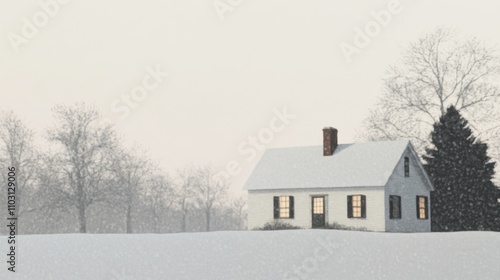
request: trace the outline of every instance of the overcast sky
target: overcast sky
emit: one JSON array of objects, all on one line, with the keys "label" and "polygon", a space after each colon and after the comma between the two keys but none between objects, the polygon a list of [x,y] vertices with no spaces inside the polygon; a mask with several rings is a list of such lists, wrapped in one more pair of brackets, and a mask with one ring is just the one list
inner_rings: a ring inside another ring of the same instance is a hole
[{"label": "overcast sky", "polygon": [[[82,0],[40,0],[41,5],[36,1],[0,1],[0,91],[2,95],[0,109],[13,110],[41,134],[53,121],[50,108],[57,104],[83,101],[94,103],[116,126],[129,143],[137,142],[149,149],[168,172],[189,163],[200,164],[211,162],[219,166],[232,165],[235,172],[232,189],[239,190],[261,155],[253,158],[248,136],[261,136],[261,140],[256,140],[258,148],[322,145],[322,127],[330,125],[339,129],[339,143],[355,142],[356,132],[382,92],[382,78],[389,65],[396,63],[401,55],[402,48],[424,32],[443,25],[455,28],[459,35],[473,36],[492,44],[500,43],[498,1],[401,1],[261,0],[178,0],[174,1]],[[351,55],[345,55],[340,46],[355,46],[356,28],[370,30],[373,36]],[[384,22],[373,24],[375,11]],[[284,109],[289,116],[285,121],[281,119]]]}]

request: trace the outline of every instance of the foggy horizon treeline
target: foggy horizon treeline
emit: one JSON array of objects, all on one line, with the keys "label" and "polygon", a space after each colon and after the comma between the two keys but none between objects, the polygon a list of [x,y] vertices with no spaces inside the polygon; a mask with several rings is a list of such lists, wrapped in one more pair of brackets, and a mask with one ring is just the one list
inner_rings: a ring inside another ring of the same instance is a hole
[{"label": "foggy horizon treeline", "polygon": [[[164,233],[246,229],[246,218],[245,199],[228,196],[229,181],[211,164],[199,166],[180,166],[175,173],[169,174],[162,169],[146,149],[137,144],[127,148],[111,124],[106,123],[95,106],[80,102],[70,105],[58,105],[53,108],[54,124],[44,131],[33,131],[24,120],[12,112],[2,112],[0,119],[0,157],[3,192],[0,198],[0,219],[7,221],[7,168],[14,166],[16,170],[16,214],[18,218],[18,234],[93,233]],[[36,144],[41,138],[49,144],[45,150]],[[2,227],[0,235],[7,234],[7,227]]]}]

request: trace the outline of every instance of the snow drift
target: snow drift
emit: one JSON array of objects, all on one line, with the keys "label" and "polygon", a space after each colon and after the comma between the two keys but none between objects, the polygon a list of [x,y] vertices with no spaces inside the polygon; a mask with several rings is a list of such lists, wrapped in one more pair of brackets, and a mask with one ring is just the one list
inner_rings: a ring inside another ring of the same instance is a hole
[{"label": "snow drift", "polygon": [[7,241],[5,236],[0,237],[4,265],[0,272],[0,279],[86,279],[101,280],[158,279],[211,279],[215,280],[298,279],[492,279],[500,279],[500,234],[488,232],[433,233],[401,234],[323,230],[290,230],[286,231],[262,231],[195,233],[157,235],[151,234],[125,235],[96,235],[86,234],[18,236],[16,273],[8,272],[6,263]]}]

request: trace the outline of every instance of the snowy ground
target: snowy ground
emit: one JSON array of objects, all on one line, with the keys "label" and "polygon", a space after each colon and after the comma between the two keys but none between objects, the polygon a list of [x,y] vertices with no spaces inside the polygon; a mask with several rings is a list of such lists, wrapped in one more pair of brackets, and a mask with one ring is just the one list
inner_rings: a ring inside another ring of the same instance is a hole
[{"label": "snowy ground", "polygon": [[18,236],[18,261],[15,274],[7,271],[6,259],[7,247],[6,237],[0,237],[0,247],[4,265],[0,271],[0,279],[86,279],[101,280],[158,279],[211,279],[215,280],[264,279],[417,279],[500,279],[500,233],[477,232],[405,234],[373,233],[324,230],[291,230],[293,231],[188,233],[184,234],[150,235],[62,235]]}]

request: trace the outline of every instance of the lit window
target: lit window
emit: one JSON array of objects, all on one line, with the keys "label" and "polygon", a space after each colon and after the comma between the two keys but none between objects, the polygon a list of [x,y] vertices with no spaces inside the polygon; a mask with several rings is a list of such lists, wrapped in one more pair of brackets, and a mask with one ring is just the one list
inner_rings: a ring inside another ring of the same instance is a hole
[{"label": "lit window", "polygon": [[409,157],[405,157],[404,160],[404,169],[405,177],[409,177],[410,175],[409,159]]},{"label": "lit window", "polygon": [[313,214],[324,214],[324,198],[322,197],[317,197],[319,198],[314,198],[313,203]]},{"label": "lit window", "polygon": [[428,218],[427,197],[423,196],[417,196],[417,215],[418,219],[428,219]]},{"label": "lit window", "polygon": [[392,195],[389,197],[390,209],[390,219],[401,219],[401,197],[399,196]]},{"label": "lit window", "polygon": [[351,195],[353,196],[348,196],[348,218],[365,218],[366,216],[366,197],[363,195]]},{"label": "lit window", "polygon": [[275,196],[274,199],[274,217],[275,219],[280,218],[294,218],[294,197],[292,196]]},{"label": "lit window", "polygon": [[290,210],[289,205],[289,197],[287,196],[281,196],[279,199],[280,218],[289,218]]}]

